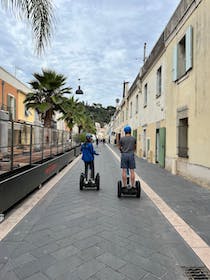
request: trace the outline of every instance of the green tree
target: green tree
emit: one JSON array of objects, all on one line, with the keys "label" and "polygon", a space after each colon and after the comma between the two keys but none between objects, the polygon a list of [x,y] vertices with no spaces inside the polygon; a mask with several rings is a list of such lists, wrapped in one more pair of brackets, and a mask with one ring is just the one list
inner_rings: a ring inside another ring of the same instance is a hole
[{"label": "green tree", "polygon": [[8,10],[9,8],[13,13],[18,16],[22,19],[27,19],[31,24],[34,37],[36,43],[35,48],[38,54],[41,54],[49,43],[52,36],[53,25],[54,19],[52,0],[40,0],[36,1],[32,0],[1,0],[2,6]]},{"label": "green tree", "polygon": [[78,102],[77,98],[75,101],[74,97],[70,97],[72,98],[65,98],[64,102],[61,105],[61,111],[64,115],[60,118],[64,120],[65,120],[70,130],[74,127],[72,126],[77,125],[79,129],[79,133],[83,132],[81,131],[86,131],[91,133],[95,133],[95,125],[84,105],[82,102]]},{"label": "green tree", "polygon": [[66,81],[66,77],[61,74],[57,74],[55,71],[49,70],[42,70],[42,74],[34,73],[33,75],[35,79],[30,82],[31,86],[32,86],[33,92],[29,93],[26,98],[24,102],[25,102],[27,108],[35,108],[40,115],[41,113],[41,117],[44,121],[44,127],[51,127],[53,115],[54,115],[55,111],[63,111],[61,106],[65,99],[64,94],[68,94],[72,92],[70,87],[64,87]]}]

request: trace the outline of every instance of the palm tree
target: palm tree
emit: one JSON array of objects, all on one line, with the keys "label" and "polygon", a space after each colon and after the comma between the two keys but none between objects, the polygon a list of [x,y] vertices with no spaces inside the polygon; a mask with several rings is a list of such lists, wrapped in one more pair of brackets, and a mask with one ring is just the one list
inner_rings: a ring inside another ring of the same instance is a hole
[{"label": "palm tree", "polygon": [[68,94],[72,92],[70,87],[64,87],[66,81],[66,77],[61,74],[57,74],[55,71],[49,70],[42,70],[42,74],[34,73],[35,80],[34,80],[29,83],[32,86],[33,92],[29,93],[26,98],[24,102],[26,104],[26,108],[35,108],[40,115],[41,113],[41,117],[44,121],[44,126],[49,128],[51,127],[53,115],[55,111],[61,111],[61,106],[65,99],[64,94]]},{"label": "palm tree", "polygon": [[35,0],[37,1],[31,0],[1,0],[2,6],[13,11],[14,14],[18,16],[22,19],[27,19],[31,24],[34,37],[36,44],[35,48],[38,54],[41,54],[49,43],[52,36],[52,33],[54,18],[52,0]]},{"label": "palm tree", "polygon": [[87,131],[93,133],[95,132],[95,126],[93,121],[90,117],[89,114],[85,108],[84,103],[78,102],[77,98],[75,101],[74,97],[70,97],[72,98],[66,98],[64,102],[61,105],[61,110],[63,114],[63,118],[62,116],[61,119],[65,120],[67,124],[71,131],[73,127],[72,126],[77,125],[79,129],[79,133],[81,133],[81,131]]}]

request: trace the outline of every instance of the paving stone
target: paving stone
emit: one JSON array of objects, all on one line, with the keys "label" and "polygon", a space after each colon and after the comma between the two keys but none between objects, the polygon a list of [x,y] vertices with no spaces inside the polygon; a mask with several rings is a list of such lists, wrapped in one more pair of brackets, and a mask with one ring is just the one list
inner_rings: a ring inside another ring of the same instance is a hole
[{"label": "paving stone", "polygon": [[85,263],[78,267],[77,270],[78,275],[82,280],[86,280],[87,279],[98,272],[99,271],[103,268],[105,267],[105,265],[95,260],[91,260],[91,261]]},{"label": "paving stone", "polygon": [[5,275],[2,275],[3,278],[2,279],[0,274],[0,279],[3,280],[19,280],[19,279],[16,274],[12,271],[8,271]]},{"label": "paving stone", "polygon": [[31,276],[25,279],[28,280],[48,280],[50,279],[43,274],[41,273],[37,273],[35,274],[34,274]]},{"label": "paving stone", "polygon": [[147,273],[146,271],[140,268],[140,266],[129,264],[127,264],[121,268],[120,272],[125,275],[129,277],[134,280],[139,280],[143,278]]},{"label": "paving stone", "polygon": [[56,251],[51,253],[51,255],[52,255],[58,260],[60,260],[66,257],[72,256],[73,255],[77,253],[78,253],[79,250],[75,247],[71,245],[70,246],[63,248],[60,249]]},{"label": "paving stone", "polygon": [[127,263],[118,257],[114,256],[109,253],[106,253],[96,258],[99,261],[103,263],[116,270],[121,269],[119,268],[123,266]]},{"label": "paving stone", "polygon": [[59,279],[60,276],[65,274],[66,273],[70,275],[70,272],[72,272],[79,266],[84,262],[79,258],[76,256],[72,256],[67,258],[66,258],[56,262],[56,263],[45,270],[45,274],[51,279]]},{"label": "paving stone", "polygon": [[17,274],[20,279],[24,279],[30,276],[43,270],[45,270],[53,264],[56,262],[55,258],[49,255],[45,255],[36,260],[29,263],[27,263],[19,267],[14,269],[15,273]]},{"label": "paving stone", "polygon": [[80,250],[79,254],[77,254],[79,257],[85,261],[88,261],[101,255],[104,253],[104,252],[105,251],[100,248],[96,246],[91,246],[93,247],[90,247],[86,249]]},{"label": "paving stone", "polygon": [[20,256],[15,258],[14,260],[13,258],[12,264],[14,268],[21,266],[22,266],[33,261],[36,261],[36,258],[31,255],[30,253],[25,253],[27,254],[20,255]]},{"label": "paving stone", "polygon": [[126,280],[125,275],[122,274],[110,268],[106,267],[105,267],[94,275],[97,278],[95,279],[102,280],[110,280],[108,279],[115,280]]}]

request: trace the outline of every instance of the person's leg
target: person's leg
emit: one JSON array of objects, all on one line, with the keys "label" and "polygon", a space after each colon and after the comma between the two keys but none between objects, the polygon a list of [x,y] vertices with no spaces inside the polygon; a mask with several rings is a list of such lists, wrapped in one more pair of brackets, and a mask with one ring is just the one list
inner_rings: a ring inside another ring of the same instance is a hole
[{"label": "person's leg", "polygon": [[131,186],[134,187],[135,187],[135,174],[134,170],[136,167],[135,160],[135,156],[134,154],[130,154],[129,157],[129,166],[130,172]]},{"label": "person's leg", "polygon": [[130,169],[131,182],[131,186],[134,187],[135,185],[135,174],[134,169]]},{"label": "person's leg", "polygon": [[123,186],[125,187],[127,184],[127,170],[128,169],[124,168],[122,170],[122,176]]},{"label": "person's leg", "polygon": [[90,162],[91,174],[91,179],[94,180],[95,176],[94,172],[95,174],[94,169],[94,161],[92,161]]},{"label": "person's leg", "polygon": [[121,161],[122,177],[123,187],[127,186],[127,165],[126,154],[122,153],[121,156]]},{"label": "person's leg", "polygon": [[84,162],[85,164],[85,177],[86,181],[88,177],[88,164],[89,166],[88,162]]}]

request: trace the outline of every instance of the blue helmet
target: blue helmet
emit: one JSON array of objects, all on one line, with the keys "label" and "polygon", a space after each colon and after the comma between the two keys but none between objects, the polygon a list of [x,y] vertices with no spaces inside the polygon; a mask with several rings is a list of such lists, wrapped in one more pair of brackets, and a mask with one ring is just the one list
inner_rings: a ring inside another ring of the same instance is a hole
[{"label": "blue helmet", "polygon": [[86,139],[89,140],[91,140],[92,136],[90,133],[87,133],[86,135]]},{"label": "blue helmet", "polygon": [[128,125],[124,127],[124,132],[127,133],[131,133],[131,127]]}]

